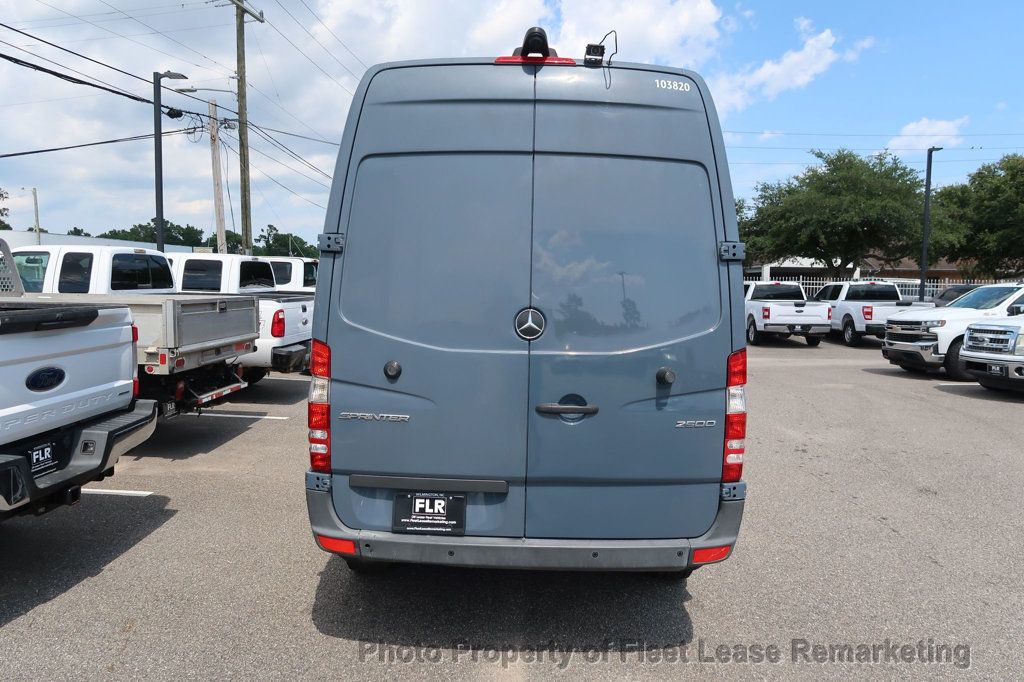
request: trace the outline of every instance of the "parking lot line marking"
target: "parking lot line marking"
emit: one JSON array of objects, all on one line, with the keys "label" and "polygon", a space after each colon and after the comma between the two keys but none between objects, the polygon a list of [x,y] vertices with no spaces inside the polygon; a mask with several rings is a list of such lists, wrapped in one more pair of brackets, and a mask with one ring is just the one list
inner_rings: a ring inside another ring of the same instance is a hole
[{"label": "parking lot line marking", "polygon": [[104,489],[82,488],[82,494],[107,495],[125,496],[136,497],[144,497],[152,495],[153,491],[122,490]]},{"label": "parking lot line marking", "polygon": [[195,416],[208,417],[234,418],[245,419],[260,420],[264,419],[269,420],[287,420],[291,418],[284,416],[260,415],[251,415],[217,412],[204,412],[200,414],[194,413],[187,413]]}]

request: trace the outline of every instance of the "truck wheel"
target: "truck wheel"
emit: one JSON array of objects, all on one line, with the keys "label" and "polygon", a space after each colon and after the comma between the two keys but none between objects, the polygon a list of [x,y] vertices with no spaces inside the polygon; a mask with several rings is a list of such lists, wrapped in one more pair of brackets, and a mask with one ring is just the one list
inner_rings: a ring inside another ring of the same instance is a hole
[{"label": "truck wheel", "polygon": [[843,340],[846,345],[851,347],[858,346],[860,343],[862,336],[859,332],[857,332],[853,322],[850,318],[844,321],[843,328]]},{"label": "truck wheel", "polygon": [[749,318],[746,332],[748,345],[760,345],[763,339],[762,333],[757,330],[754,320]]},{"label": "truck wheel", "polygon": [[267,376],[268,372],[265,368],[246,368],[243,374],[244,379],[249,385],[253,385],[257,383]]},{"label": "truck wheel", "polygon": [[820,345],[822,341],[822,337],[818,336],[807,336],[805,340],[808,346],[812,347],[816,347]]},{"label": "truck wheel", "polygon": [[389,570],[392,566],[390,562],[384,561],[376,561],[355,557],[343,557],[349,569],[355,573],[362,575],[375,575],[383,573]]},{"label": "truck wheel", "polygon": [[950,345],[945,356],[944,365],[947,375],[951,378],[958,381],[975,381],[974,377],[959,366],[959,359],[962,346],[962,339],[956,339]]}]

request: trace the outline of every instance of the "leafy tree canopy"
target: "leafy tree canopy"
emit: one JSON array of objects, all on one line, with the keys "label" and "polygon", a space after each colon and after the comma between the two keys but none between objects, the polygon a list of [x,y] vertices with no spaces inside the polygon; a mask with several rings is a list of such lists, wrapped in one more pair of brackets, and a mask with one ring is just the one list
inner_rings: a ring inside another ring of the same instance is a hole
[{"label": "leafy tree canopy", "polygon": [[967,183],[946,186],[939,190],[934,198],[936,224],[941,227],[943,246],[952,258],[965,263],[965,274],[976,276],[995,277],[1024,273],[1024,155],[1012,154],[1003,157],[1000,161],[983,165],[970,175]]},{"label": "leafy tree canopy", "polygon": [[[166,244],[189,246],[204,246],[203,229],[189,225],[182,226],[166,219],[164,225],[164,240]],[[156,242],[155,217],[146,223],[133,225],[130,229],[112,229],[97,236],[101,238],[106,238],[148,242]]]},{"label": "leafy tree canopy", "polygon": [[887,152],[865,158],[845,149],[830,153],[812,149],[813,154],[821,163],[788,180],[757,185],[752,213],[743,201],[736,203],[741,234],[753,259],[766,262],[795,257],[809,258],[822,263],[836,276],[847,268],[857,267],[868,257],[892,262],[914,255],[920,240],[922,218],[922,183],[917,172]]}]

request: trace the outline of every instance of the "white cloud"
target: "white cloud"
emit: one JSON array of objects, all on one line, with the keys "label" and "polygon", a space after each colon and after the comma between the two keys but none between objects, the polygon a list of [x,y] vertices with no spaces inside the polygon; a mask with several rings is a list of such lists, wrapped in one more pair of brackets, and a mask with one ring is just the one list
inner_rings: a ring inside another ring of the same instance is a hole
[{"label": "white cloud", "polygon": [[562,25],[551,43],[557,48],[560,55],[582,57],[586,43],[599,41],[609,30],[615,29],[618,34],[620,51],[616,60],[667,64],[678,67],[698,68],[716,53],[716,44],[720,36],[719,23],[723,13],[711,0],[649,0],[625,3],[614,0],[561,0]]},{"label": "white cloud", "polygon": [[[364,66],[386,61],[451,56],[495,56],[512,52],[528,26],[543,25],[560,54],[580,57],[587,43],[599,40],[610,28],[618,31],[620,52],[615,59],[701,69],[713,64],[724,73],[713,90],[720,112],[735,111],[808,84],[838,61],[869,48],[869,43],[840,44],[831,29],[816,31],[809,20],[798,21],[799,47],[745,67],[730,63],[725,44],[755,25],[755,13],[743,4],[727,5],[709,0],[416,0],[306,0],[326,26],[299,3],[285,3],[301,27],[274,2],[261,6],[268,19],[312,60],[313,64],[267,24],[247,23],[250,119],[265,126],[339,142],[351,99]],[[60,10],[21,0],[0,0],[0,11],[11,24],[46,27],[25,29],[146,78],[151,72],[170,69],[190,75],[189,86],[233,89],[230,75],[235,63],[232,8],[204,3],[142,19],[197,51],[192,52],[126,18],[89,25],[61,15]],[[0,167],[0,186],[12,191],[11,222],[20,227],[32,223],[31,201],[12,195],[20,186],[39,187],[41,213],[48,228],[59,231],[77,224],[94,233],[146,221],[153,215],[152,142],[142,141],[6,160]],[[151,107],[10,65],[0,67],[1,104],[19,104],[1,108],[0,149],[8,151],[65,145],[146,133],[152,126]],[[326,181],[252,134],[250,144],[289,165],[291,170],[258,153],[252,153],[253,223],[255,231],[270,222],[310,239],[322,229],[323,211],[286,192],[261,174],[260,169],[310,200],[325,205],[327,190],[295,171]],[[206,136],[195,143],[179,135],[164,139],[165,215],[171,220],[212,227],[210,150]],[[36,43],[28,49],[148,98],[152,92],[149,85]],[[333,172],[337,147],[279,134],[278,139],[327,173]],[[228,176],[236,221],[240,225],[237,158],[229,152]],[[98,13],[95,0],[69,0],[53,6],[81,16]],[[164,103],[205,112],[206,104],[167,92]],[[237,108],[232,94],[199,92],[198,98],[215,97],[223,108]],[[138,34],[133,42],[111,36],[103,27],[124,34]],[[165,129],[183,127],[188,121],[164,119]],[[7,39],[23,47],[35,41],[21,36]],[[223,136],[234,147],[234,132]],[[21,53],[28,61],[42,61]]]},{"label": "white cloud", "polygon": [[1008,107],[1007,102],[1003,101],[999,101],[995,106],[995,110],[998,112],[1003,112],[1007,111]]},{"label": "white cloud", "polygon": [[873,47],[877,43],[874,37],[869,36],[855,42],[852,47],[843,52],[843,60],[847,62],[853,62],[857,60],[862,52]]},{"label": "white cloud", "polygon": [[903,126],[899,135],[889,140],[886,146],[891,149],[911,149],[924,150],[932,146],[955,147],[963,144],[963,139],[960,135],[963,129],[969,122],[969,116],[963,116],[957,119],[947,120],[923,118]]},{"label": "white cloud", "polygon": [[[799,49],[786,51],[778,60],[767,59],[758,67],[720,75],[711,79],[712,89],[719,112],[723,114],[744,109],[757,99],[773,99],[784,91],[802,88],[829,69],[841,57],[835,49],[837,40],[830,28],[815,34],[806,34],[802,36],[803,43]],[[809,22],[797,19],[797,24],[802,34],[809,27]]]},{"label": "white cloud", "polygon": [[776,138],[781,136],[783,132],[777,131],[773,131],[765,130],[758,136],[758,140],[764,141]]}]

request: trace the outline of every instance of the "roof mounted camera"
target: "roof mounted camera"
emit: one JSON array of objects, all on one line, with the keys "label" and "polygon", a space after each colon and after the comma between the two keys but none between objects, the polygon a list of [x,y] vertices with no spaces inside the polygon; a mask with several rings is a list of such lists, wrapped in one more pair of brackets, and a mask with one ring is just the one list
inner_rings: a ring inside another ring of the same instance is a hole
[{"label": "roof mounted camera", "polygon": [[542,57],[558,57],[557,52],[553,49],[549,47],[546,33],[544,29],[539,27],[532,27],[526,31],[522,46],[517,48],[513,52],[513,56],[521,56],[526,57],[532,55],[538,55]]}]

